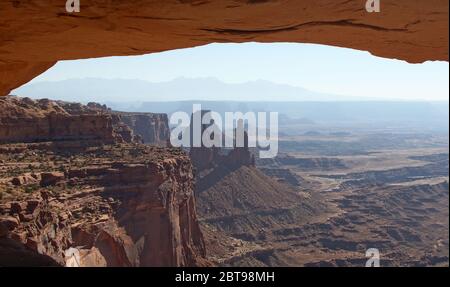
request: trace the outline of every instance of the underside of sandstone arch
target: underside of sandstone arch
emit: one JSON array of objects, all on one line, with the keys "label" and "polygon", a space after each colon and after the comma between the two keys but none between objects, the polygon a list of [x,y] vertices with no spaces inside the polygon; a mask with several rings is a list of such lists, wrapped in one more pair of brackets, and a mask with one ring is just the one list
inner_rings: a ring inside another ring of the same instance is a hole
[{"label": "underside of sandstone arch", "polygon": [[381,0],[381,13],[368,13],[365,9],[365,0],[172,0],[130,0],[126,1],[104,0],[81,0],[81,13],[68,14],[65,9],[65,0],[6,0],[0,2],[0,95],[6,95],[13,89],[27,82],[52,66],[59,60],[78,59],[109,56],[139,55],[218,42],[282,42],[315,43],[364,50],[381,57],[401,59],[413,63],[419,63],[429,60],[439,60],[448,61],[448,0]]}]

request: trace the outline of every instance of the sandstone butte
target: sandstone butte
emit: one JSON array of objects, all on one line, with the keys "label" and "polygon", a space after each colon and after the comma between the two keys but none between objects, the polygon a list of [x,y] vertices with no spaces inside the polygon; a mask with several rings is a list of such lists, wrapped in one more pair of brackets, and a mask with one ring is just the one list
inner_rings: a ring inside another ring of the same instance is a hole
[{"label": "sandstone butte", "polygon": [[137,55],[197,46],[215,42],[290,42],[323,44],[368,51],[376,56],[399,59],[417,64],[429,60],[439,60],[448,61],[448,18],[449,0],[412,1],[408,0],[381,0],[381,13],[368,13],[365,9],[365,0],[223,0],[219,1],[205,0],[164,0],[146,1],[142,0],[126,1],[82,0],[80,13],[68,14],[65,9],[65,0],[16,0],[0,2],[0,95],[6,95],[13,89],[27,82],[54,65],[59,60],[79,59],[95,57]]}]

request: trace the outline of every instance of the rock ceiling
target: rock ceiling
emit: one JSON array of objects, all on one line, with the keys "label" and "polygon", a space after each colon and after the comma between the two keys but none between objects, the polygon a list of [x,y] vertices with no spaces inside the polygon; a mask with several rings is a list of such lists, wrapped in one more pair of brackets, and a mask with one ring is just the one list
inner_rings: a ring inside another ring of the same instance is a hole
[{"label": "rock ceiling", "polygon": [[166,0],[81,0],[81,13],[66,13],[66,0],[2,0],[0,4],[0,95],[6,95],[13,89],[27,82],[49,68],[60,60],[126,55],[139,55],[218,42],[284,42],[315,43],[364,50],[381,57],[401,59],[413,63],[420,63],[429,60],[439,60],[448,61],[448,0],[381,0],[381,13],[368,13],[365,8],[366,0]]}]

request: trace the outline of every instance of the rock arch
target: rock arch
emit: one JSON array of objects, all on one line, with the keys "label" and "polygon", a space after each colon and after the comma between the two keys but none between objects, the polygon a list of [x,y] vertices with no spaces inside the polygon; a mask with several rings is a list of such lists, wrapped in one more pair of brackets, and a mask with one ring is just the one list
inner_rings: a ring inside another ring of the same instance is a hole
[{"label": "rock arch", "polygon": [[6,95],[13,89],[27,82],[61,60],[124,55],[137,55],[196,46],[216,42],[285,42],[314,43],[366,50],[377,56],[400,59],[413,63],[419,63],[429,60],[439,60],[448,61],[448,18],[449,0],[412,1],[408,0],[381,0],[381,13],[367,13],[364,0],[144,0],[117,1],[113,0],[81,0],[81,13],[68,14],[65,10],[65,0],[15,0],[0,2],[0,95]]}]

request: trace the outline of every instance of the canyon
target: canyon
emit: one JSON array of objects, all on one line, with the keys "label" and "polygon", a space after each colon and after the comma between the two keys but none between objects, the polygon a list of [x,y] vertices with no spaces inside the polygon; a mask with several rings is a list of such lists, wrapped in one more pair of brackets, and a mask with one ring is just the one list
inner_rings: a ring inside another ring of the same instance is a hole
[{"label": "canyon", "polygon": [[377,248],[381,255],[381,266],[448,266],[449,258],[448,225],[448,204],[449,196],[448,173],[448,147],[425,149],[395,150],[393,154],[380,151],[359,161],[352,156],[330,159],[326,169],[308,163],[324,161],[312,155],[302,154],[302,158],[290,152],[288,164],[280,160],[268,165],[266,160],[256,160],[256,166],[244,166],[234,170],[215,168],[223,171],[220,176],[200,175],[196,191],[198,211],[207,246],[207,257],[220,266],[266,266],[348,267],[363,266],[367,260],[365,253],[369,248]]},{"label": "canyon", "polygon": [[[382,266],[448,266],[448,135],[437,132],[427,134],[390,130],[386,132],[356,129],[345,133],[336,133],[335,127],[317,132],[299,130],[297,136],[280,137],[280,154],[274,159],[257,158],[258,151],[252,147],[210,148],[203,146],[184,149],[167,146],[169,131],[167,116],[162,114],[118,112],[96,103],[83,104],[8,96],[0,99],[0,266],[363,266],[366,260],[365,251],[370,248],[380,249]],[[140,132],[146,125],[151,136],[145,145],[144,136]],[[249,142],[244,132],[244,144]]]},{"label": "canyon", "polygon": [[[84,106],[79,104],[59,103],[46,100],[36,101],[24,98],[8,97],[0,100],[1,109],[0,128],[4,144],[0,145],[0,265],[8,266],[206,266],[210,264],[205,258],[205,247],[196,214],[192,165],[189,159],[181,150],[141,144],[137,142],[126,142],[115,130],[113,123],[114,113],[99,112],[97,105]],[[72,128],[71,123],[76,123],[77,128]]]},{"label": "canyon", "polygon": [[[257,151],[247,146],[232,149],[199,147],[190,149],[190,156],[195,168],[196,183],[195,192],[198,214],[206,245],[207,258],[219,266],[247,266],[274,267],[281,266],[337,267],[365,266],[367,249],[375,248],[381,253],[381,266],[448,266],[449,257],[448,226],[448,136],[444,133],[419,134],[400,128],[381,133],[378,127],[373,131],[368,127],[361,131],[359,127],[352,131],[337,133],[333,127],[327,126],[328,131],[317,132],[309,131],[300,136],[281,137],[282,153],[273,159],[257,158]],[[283,142],[287,140],[292,143],[287,149]],[[345,147],[345,153],[339,152],[340,146]],[[313,145],[314,149],[304,149],[308,145]]]},{"label": "canyon", "polygon": [[386,130],[352,135],[352,146],[342,136],[324,140],[311,133],[306,140],[301,136],[291,136],[280,143],[281,156],[271,161],[257,161],[249,148],[222,150],[200,148],[187,151],[166,146],[169,129],[166,115],[146,113],[121,113],[93,103],[86,105],[6,96],[11,90],[26,83],[60,61],[110,56],[139,55],[214,43],[273,42],[315,43],[368,51],[373,55],[416,63],[448,59],[448,0],[415,1],[401,0],[383,1],[381,13],[366,13],[364,1],[248,0],[202,1],[195,0],[145,1],[89,1],[78,14],[67,14],[63,1],[16,0],[0,2],[0,97],[0,128],[0,266],[363,266],[367,248],[380,247],[383,266],[449,266],[448,217],[448,135],[411,133],[410,138]]}]

